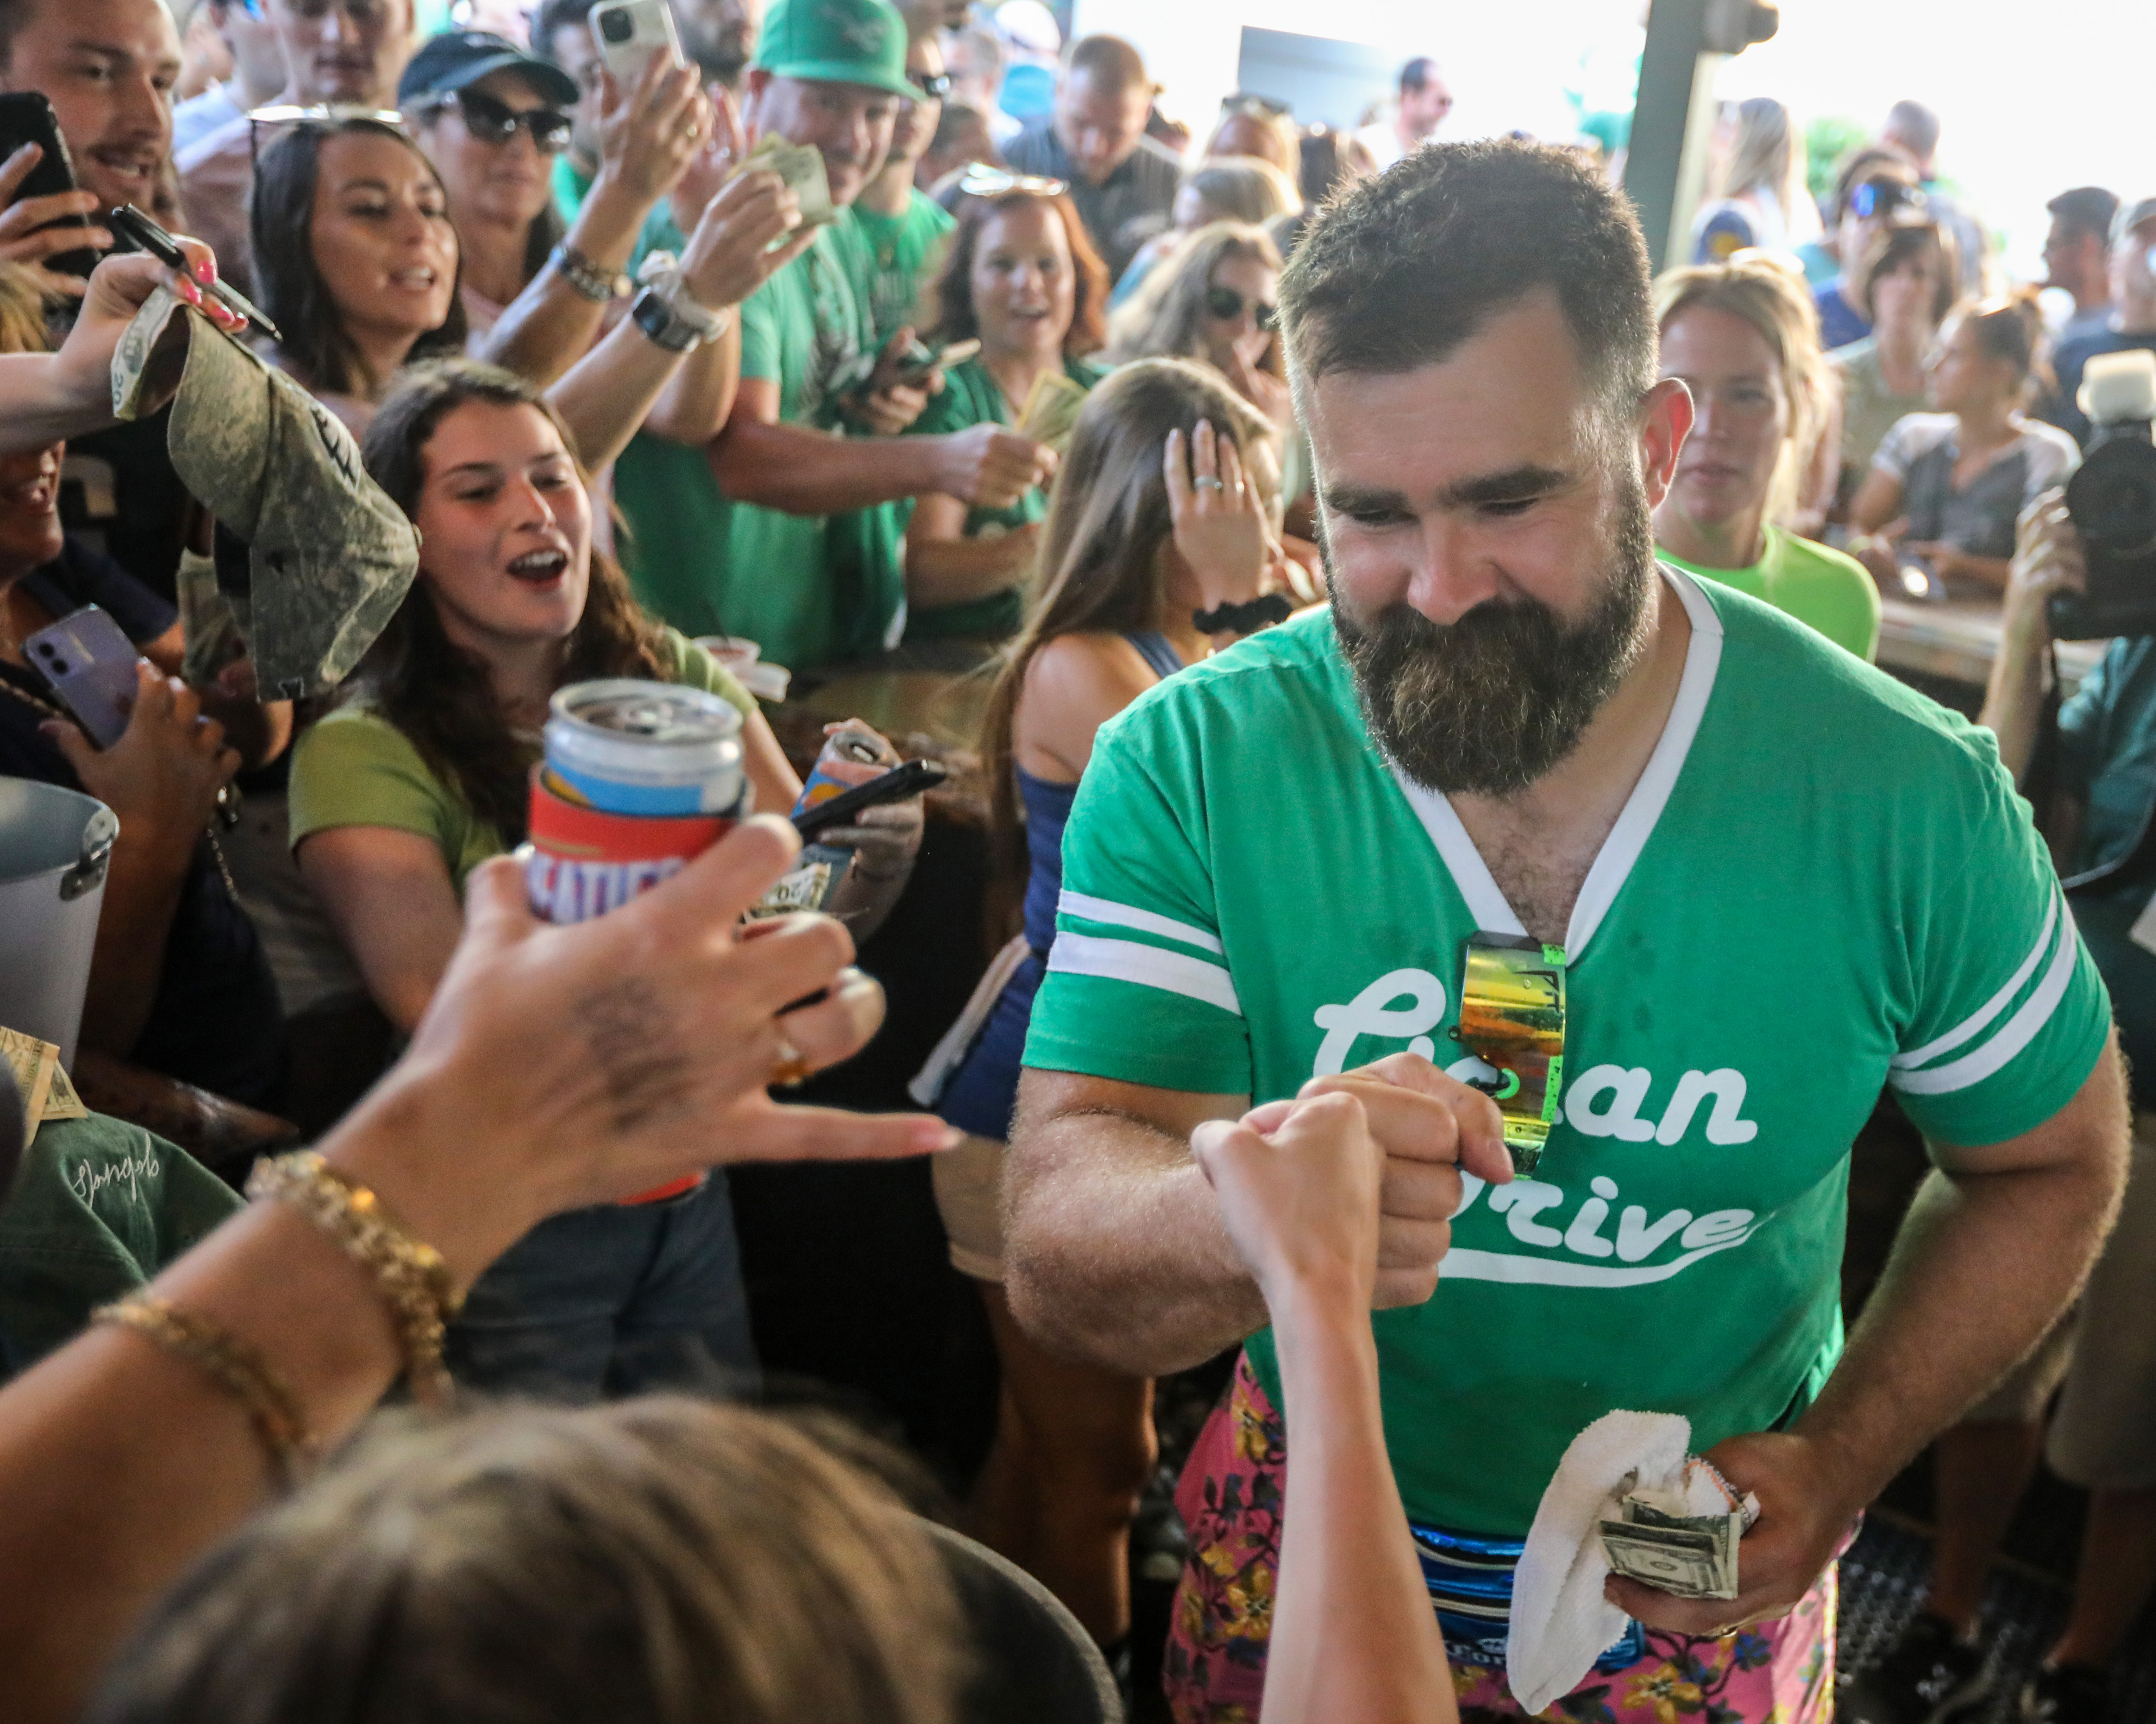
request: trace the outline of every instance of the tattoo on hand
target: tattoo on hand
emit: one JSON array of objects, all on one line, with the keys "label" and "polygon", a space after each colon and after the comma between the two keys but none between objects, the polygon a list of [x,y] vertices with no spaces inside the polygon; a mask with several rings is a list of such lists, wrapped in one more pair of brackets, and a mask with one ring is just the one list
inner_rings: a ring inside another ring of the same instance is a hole
[{"label": "tattoo on hand", "polygon": [[675,1038],[675,1025],[649,984],[638,977],[625,977],[578,1001],[578,1015],[585,1026],[585,1039],[613,1107],[613,1123],[618,1130],[631,1131],[670,1111],[683,1110],[690,1082],[690,1058]]}]

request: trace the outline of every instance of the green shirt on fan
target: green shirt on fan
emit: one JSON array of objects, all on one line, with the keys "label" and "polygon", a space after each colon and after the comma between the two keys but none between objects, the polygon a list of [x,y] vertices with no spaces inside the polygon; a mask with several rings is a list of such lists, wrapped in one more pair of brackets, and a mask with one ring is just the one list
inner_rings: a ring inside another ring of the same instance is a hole
[{"label": "green shirt on fan", "polygon": [[[2106,1044],[2107,998],[1991,737],[1754,599],[1664,567],[1692,629],[1681,684],[1661,740],[1587,878],[1567,931],[1568,1005],[1560,1113],[1534,1177],[1493,1188],[1469,1177],[1432,1301],[1374,1315],[1388,1447],[1413,1520],[1481,1536],[1523,1537],[1566,1445],[1613,1407],[1686,1414],[1695,1450],[1784,1423],[1816,1396],[1842,1343],[1839,1285],[1851,1144],[1886,1085],[1926,1135],[1951,1145],[1984,1146],[2031,1130],[2071,1101]],[[1369,738],[1327,612],[1268,630],[1151,690],[1101,730],[1065,835],[1058,933],[1032,1015],[1025,1064],[1175,1090],[1276,1100],[1311,1078],[1412,1050],[1463,1077],[1488,1071],[1453,1039],[1465,943],[1475,932],[1524,932],[1448,800],[1394,771]],[[1270,1331],[1249,1342],[1250,1357],[1276,1404],[1281,1391]]]},{"label": "green shirt on fan", "polygon": [[1768,525],[1763,529],[1764,549],[1759,562],[1743,570],[1709,568],[1677,557],[1664,548],[1657,552],[1665,562],[1760,599],[1810,626],[1867,662],[1875,658],[1881,613],[1877,589],[1866,569],[1846,554]]}]

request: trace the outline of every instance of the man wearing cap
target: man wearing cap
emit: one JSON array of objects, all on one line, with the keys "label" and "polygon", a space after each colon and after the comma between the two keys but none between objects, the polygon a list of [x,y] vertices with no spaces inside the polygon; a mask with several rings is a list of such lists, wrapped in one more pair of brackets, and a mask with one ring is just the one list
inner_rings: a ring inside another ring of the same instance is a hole
[{"label": "man wearing cap", "polygon": [[844,215],[884,163],[900,104],[921,94],[906,75],[906,27],[890,0],[780,0],[767,13],[743,113],[752,135],[818,149],[840,218],[741,307],[742,381],[731,418],[708,457],[639,438],[617,465],[616,496],[633,529],[629,562],[640,599],[669,623],[690,634],[726,634],[757,640],[767,659],[798,669],[859,659],[895,642],[903,626],[902,500],[935,491],[998,507],[1046,475],[1054,457],[1029,439],[992,424],[942,436],[896,438],[926,404],[926,389],[896,382],[897,338],[877,358],[863,251]]},{"label": "man wearing cap", "polygon": [[[393,108],[398,76],[412,51],[415,36],[413,0],[259,0],[284,56],[286,81],[271,106],[311,107],[330,105],[379,110]],[[252,285],[248,213],[257,146],[254,123],[244,116],[202,138],[175,158],[191,230],[215,249],[221,273],[246,290]]]},{"label": "man wearing cap", "polygon": [[2086,445],[2092,428],[2076,398],[2087,362],[2097,354],[2139,349],[2156,350],[2156,195],[2122,206],[2112,226],[2109,259],[2109,283],[2112,303],[2106,326],[2089,334],[2062,339],[2052,356],[2058,390],[2055,403],[2044,416]]},{"label": "man wearing cap", "polygon": [[1096,34],[1080,40],[1070,51],[1049,120],[1030,125],[1004,147],[1005,161],[1019,172],[1063,180],[1113,280],[1119,278],[1141,245],[1167,221],[1180,183],[1182,164],[1176,153],[1146,134],[1155,90],[1136,48],[1116,37]]}]

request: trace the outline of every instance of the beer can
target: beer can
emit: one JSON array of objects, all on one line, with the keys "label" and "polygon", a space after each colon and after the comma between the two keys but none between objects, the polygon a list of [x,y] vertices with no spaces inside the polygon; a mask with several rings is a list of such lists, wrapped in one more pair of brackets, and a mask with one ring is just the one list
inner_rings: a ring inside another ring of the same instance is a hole
[{"label": "beer can", "polygon": [[796,816],[855,787],[853,780],[833,776],[826,768],[831,763],[843,762],[858,765],[897,765],[895,756],[887,759],[876,738],[857,730],[842,728],[828,737],[804,783],[791,813]]},{"label": "beer can", "polygon": [[549,788],[564,800],[614,814],[670,817],[739,813],[744,788],[739,711],[720,696],[700,689],[629,679],[613,679],[571,685],[554,694],[544,731],[545,770]]}]

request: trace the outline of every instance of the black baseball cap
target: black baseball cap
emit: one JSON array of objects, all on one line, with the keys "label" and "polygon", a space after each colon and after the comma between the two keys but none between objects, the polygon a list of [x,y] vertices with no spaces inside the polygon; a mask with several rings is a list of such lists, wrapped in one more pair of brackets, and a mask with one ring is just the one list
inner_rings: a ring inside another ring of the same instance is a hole
[{"label": "black baseball cap", "polygon": [[453,94],[495,72],[511,69],[522,73],[542,96],[564,108],[574,105],[582,94],[577,82],[559,67],[527,52],[504,36],[481,31],[446,31],[429,38],[411,59],[398,81],[398,99],[400,107],[425,97]]}]

